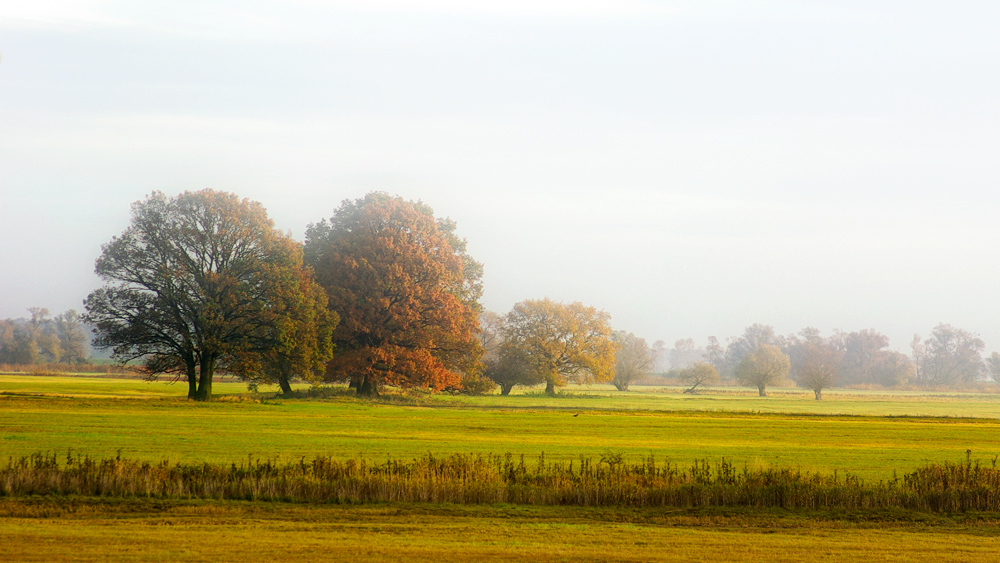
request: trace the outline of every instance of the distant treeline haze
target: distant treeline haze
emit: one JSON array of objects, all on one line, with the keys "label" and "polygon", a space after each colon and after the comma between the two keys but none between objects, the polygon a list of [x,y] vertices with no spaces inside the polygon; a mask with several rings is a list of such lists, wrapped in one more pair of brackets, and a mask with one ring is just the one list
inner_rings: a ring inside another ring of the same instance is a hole
[{"label": "distant treeline haze", "polygon": [[790,360],[789,377],[801,386],[812,388],[818,375],[830,376],[822,387],[868,386],[891,387],[911,386],[960,388],[981,382],[985,377],[1000,382],[1000,355],[996,352],[984,358],[985,343],[975,334],[947,324],[937,325],[926,339],[915,335],[909,346],[909,355],[889,349],[889,337],[871,328],[850,332],[837,330],[824,338],[816,328],[806,328],[797,333],[785,336],[776,334],[772,326],[753,323],[742,335],[728,338],[724,346],[715,336],[708,337],[705,347],[698,347],[693,339],[678,340],[671,349],[660,340],[651,347],[656,357],[656,372],[674,375],[698,362],[706,362],[715,366],[723,381],[735,381],[737,367],[748,354],[764,345],[777,346]]},{"label": "distant treeline haze", "polygon": [[47,308],[33,307],[29,309],[31,318],[9,319],[0,320],[0,364],[34,365],[41,363],[55,363],[76,364],[86,361],[87,355],[88,332],[76,311],[71,309],[51,319]]}]

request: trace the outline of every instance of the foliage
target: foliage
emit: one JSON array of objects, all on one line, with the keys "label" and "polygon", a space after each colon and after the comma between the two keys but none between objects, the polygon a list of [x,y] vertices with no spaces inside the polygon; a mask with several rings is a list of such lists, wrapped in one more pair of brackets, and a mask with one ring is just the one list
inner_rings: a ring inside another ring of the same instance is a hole
[{"label": "foliage", "polygon": [[330,309],[338,313],[341,321],[332,334],[336,348],[325,377],[332,381],[351,380],[361,394],[377,395],[382,385],[439,389],[461,386],[462,374],[478,374],[481,347],[476,338],[481,266],[465,254],[465,243],[454,235],[454,222],[435,219],[429,206],[380,193],[370,193],[360,200],[345,200],[330,219],[308,226],[305,247],[307,262],[315,269],[318,281],[328,293]]},{"label": "foliage", "polygon": [[536,385],[545,381],[541,374],[533,365],[531,359],[524,349],[507,343],[501,345],[495,355],[488,357],[484,360],[484,375],[498,385],[501,390],[501,395],[507,396],[515,385],[526,386]]},{"label": "foliage", "polygon": [[255,384],[266,383],[277,383],[286,396],[292,393],[291,382],[295,377],[312,382],[318,381],[326,371],[326,364],[333,355],[332,332],[339,321],[337,314],[329,310],[325,291],[312,279],[311,270],[300,265],[284,273],[291,279],[280,285],[272,306],[272,312],[275,316],[276,343],[268,349],[233,355],[225,365],[228,370],[240,374],[245,379]]},{"label": "foliage", "polygon": [[546,298],[541,300],[526,300],[516,304],[507,315],[503,337],[505,345],[510,347],[525,359],[532,371],[546,381],[546,393],[553,395],[557,386],[563,386],[570,382],[579,384],[610,381],[613,377],[615,347],[607,313],[577,302],[566,305]]},{"label": "foliage", "polygon": [[625,331],[617,331],[612,334],[612,339],[616,345],[614,371],[612,383],[619,391],[628,391],[630,383],[646,376],[652,372],[655,360],[655,354],[647,345],[645,340]]},{"label": "foliage", "polygon": [[788,374],[790,369],[790,359],[776,346],[764,344],[744,357],[737,366],[735,372],[738,381],[743,385],[757,387],[760,397],[766,396],[766,386],[780,384]]},{"label": "foliage", "polygon": [[168,198],[158,191],[132,206],[131,226],[104,246],[95,269],[106,285],[87,296],[85,320],[96,329],[95,346],[112,349],[114,357],[122,362],[141,359],[148,374],[173,373],[187,377],[189,399],[209,400],[216,365],[232,360],[232,365],[247,365],[250,357],[281,346],[284,305],[297,294],[301,254],[300,246],[275,229],[261,204],[223,192],[204,190]]},{"label": "foliage", "polygon": [[694,364],[688,367],[677,370],[676,375],[681,382],[690,386],[684,393],[694,393],[696,388],[700,385],[716,384],[720,382],[720,377],[716,368],[713,364],[702,361]]},{"label": "foliage", "polygon": [[843,355],[841,351],[822,340],[806,342],[799,365],[795,369],[798,384],[812,390],[817,401],[822,399],[822,390],[834,386]]},{"label": "foliage", "polygon": [[0,320],[0,364],[32,365],[42,363],[83,363],[86,359],[86,348],[87,336],[77,311],[70,309],[50,320],[47,308],[32,307],[28,310],[31,314],[30,319],[8,319]]},{"label": "foliage", "polygon": [[935,386],[944,385],[950,386],[967,385],[976,381],[983,372],[984,368],[982,354],[986,344],[977,336],[967,331],[953,327],[947,324],[939,324],[933,329],[929,338],[920,343],[916,335],[912,346],[914,359],[917,365],[916,379],[919,384]]}]

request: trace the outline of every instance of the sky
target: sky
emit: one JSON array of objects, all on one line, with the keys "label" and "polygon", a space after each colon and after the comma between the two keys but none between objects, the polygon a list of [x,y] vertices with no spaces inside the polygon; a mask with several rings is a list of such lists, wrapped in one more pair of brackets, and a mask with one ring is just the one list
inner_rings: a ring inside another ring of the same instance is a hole
[{"label": "sky", "polygon": [[128,227],[131,204],[158,190],[170,195],[209,187],[262,202],[277,226],[301,241],[308,224],[330,216],[339,203],[378,190],[424,202],[456,222],[471,255],[485,265],[483,305],[499,313],[530,297],[580,302],[609,311],[614,326],[653,341],[732,336],[759,321],[786,335],[811,325],[825,333],[874,328],[890,336],[892,347],[906,352],[911,338],[945,322],[979,334],[991,350],[1000,349],[999,259],[1000,42],[996,41],[1000,5],[994,2],[848,1],[522,1],[394,0],[189,2],[0,0],[0,318],[26,316],[28,306],[81,310],[84,297],[102,283],[92,272],[102,245]]}]

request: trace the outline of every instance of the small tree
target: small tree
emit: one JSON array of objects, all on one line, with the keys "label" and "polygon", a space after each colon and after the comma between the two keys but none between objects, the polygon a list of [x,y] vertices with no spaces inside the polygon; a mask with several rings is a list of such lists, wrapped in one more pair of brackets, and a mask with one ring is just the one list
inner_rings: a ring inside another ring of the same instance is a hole
[{"label": "small tree", "polygon": [[507,396],[515,385],[529,386],[536,385],[544,381],[543,377],[534,369],[526,355],[520,349],[510,346],[501,346],[497,354],[484,360],[485,367],[483,375],[500,386],[502,396]]},{"label": "small tree", "polygon": [[764,344],[743,357],[736,368],[736,378],[743,385],[757,387],[760,397],[766,397],[766,386],[780,384],[788,374],[790,369],[790,360],[777,346]]},{"label": "small tree", "polygon": [[837,374],[842,358],[842,352],[822,341],[805,343],[800,365],[797,368],[798,383],[803,386],[812,390],[816,400],[822,400],[822,390],[833,386],[836,380]]},{"label": "small tree", "polygon": [[645,340],[625,331],[615,331],[612,338],[617,346],[615,354],[614,376],[612,382],[619,391],[628,391],[630,383],[651,373],[655,360],[655,354],[648,346]]},{"label": "small tree", "polygon": [[700,361],[691,366],[681,369],[676,372],[678,378],[686,385],[692,386],[683,392],[693,394],[699,385],[708,384],[717,384],[720,380],[720,374],[714,365],[704,361]]}]

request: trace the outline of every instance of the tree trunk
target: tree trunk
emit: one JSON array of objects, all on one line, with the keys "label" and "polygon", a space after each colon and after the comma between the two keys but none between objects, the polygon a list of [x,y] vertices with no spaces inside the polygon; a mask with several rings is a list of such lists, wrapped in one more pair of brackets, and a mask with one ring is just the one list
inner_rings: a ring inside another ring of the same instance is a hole
[{"label": "tree trunk", "polygon": [[278,377],[278,382],[284,396],[291,396],[292,391],[288,377],[283,376]]},{"label": "tree trunk", "polygon": [[553,381],[549,380],[546,382],[546,386],[545,393],[550,396],[555,396],[555,386]]},{"label": "tree trunk", "polygon": [[512,390],[513,384],[502,384],[500,385],[501,389],[501,395],[504,396],[508,396],[511,390]]},{"label": "tree trunk", "polygon": [[767,395],[765,390],[765,386],[761,385],[758,385],[759,396],[762,397],[766,397]]},{"label": "tree trunk", "polygon": [[700,385],[700,382],[694,384],[691,388],[685,390],[684,393],[687,394],[696,394],[696,390],[695,390],[698,385]]},{"label": "tree trunk", "polygon": [[198,381],[197,376],[197,370],[196,365],[193,360],[187,363],[186,374],[189,384],[188,399],[192,400],[197,399],[197,385]]},{"label": "tree trunk", "polygon": [[375,379],[369,375],[366,375],[358,388],[358,396],[374,398],[380,396],[377,383],[373,380]]},{"label": "tree trunk", "polygon": [[215,361],[215,357],[203,357],[200,363],[200,375],[197,393],[195,399],[201,401],[207,401],[211,399],[212,391],[212,382],[214,373]]},{"label": "tree trunk", "polygon": [[822,389],[818,388],[819,389],[814,389],[815,399],[816,400],[822,400]]},{"label": "tree trunk", "polygon": [[354,389],[357,391],[359,391],[361,387],[362,378],[356,375],[350,377],[349,384],[349,389]]}]

